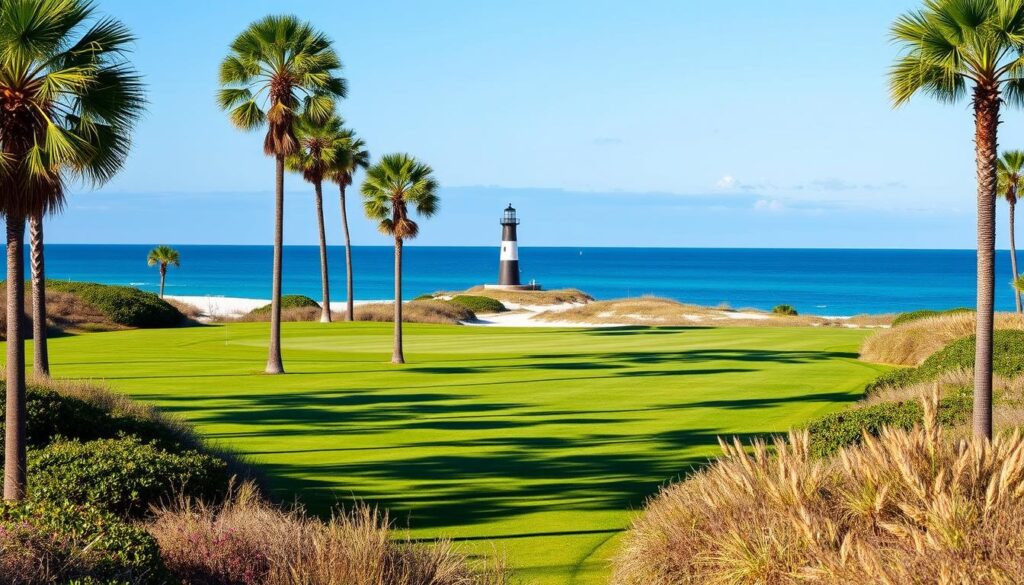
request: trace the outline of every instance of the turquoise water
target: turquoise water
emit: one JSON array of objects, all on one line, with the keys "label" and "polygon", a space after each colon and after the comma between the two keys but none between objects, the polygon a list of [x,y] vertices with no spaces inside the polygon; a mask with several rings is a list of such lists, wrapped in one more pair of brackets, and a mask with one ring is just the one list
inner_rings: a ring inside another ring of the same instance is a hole
[{"label": "turquoise water", "polygon": [[[520,255],[524,283],[535,280],[547,288],[575,287],[602,299],[656,295],[698,304],[769,309],[780,302],[794,305],[800,312],[830,315],[846,315],[974,305],[975,290],[974,252],[963,250],[702,249],[577,248],[521,248]],[[183,266],[169,272],[167,294],[269,298],[272,251],[269,246],[178,246]],[[406,248],[403,294],[408,298],[427,292],[463,289],[497,279],[498,251],[496,247],[411,247]],[[48,245],[47,256],[48,277],[130,285],[154,292],[158,286],[157,270],[146,265],[145,258],[150,246],[118,245]],[[355,297],[361,301],[393,298],[393,264],[391,247],[354,247]],[[284,293],[320,297],[318,249],[311,246],[287,246],[284,255]],[[1008,252],[998,253],[997,302],[1001,310],[1013,309]],[[344,300],[344,248],[331,247],[329,251],[333,301]]]}]

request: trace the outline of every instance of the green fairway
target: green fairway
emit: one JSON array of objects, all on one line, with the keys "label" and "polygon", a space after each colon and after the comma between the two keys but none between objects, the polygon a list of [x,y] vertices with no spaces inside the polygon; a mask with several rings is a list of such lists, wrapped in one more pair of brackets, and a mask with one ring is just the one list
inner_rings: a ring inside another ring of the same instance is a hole
[{"label": "green fairway", "polygon": [[269,472],[275,487],[297,495],[315,511],[356,498],[384,506],[417,537],[449,536],[463,541],[473,552],[503,554],[526,583],[602,583],[617,537],[644,500],[663,483],[717,454],[717,435],[751,436],[781,431],[856,400],[863,385],[881,369],[855,360],[864,331],[836,328],[695,328],[579,330],[509,329],[409,325],[406,331],[407,366],[390,366],[391,325],[290,323],[284,325],[285,376],[262,376],[268,325],[256,323],[167,330],[137,330],[64,337],[50,341],[54,376],[96,379],[189,419],[203,435],[250,456]]}]

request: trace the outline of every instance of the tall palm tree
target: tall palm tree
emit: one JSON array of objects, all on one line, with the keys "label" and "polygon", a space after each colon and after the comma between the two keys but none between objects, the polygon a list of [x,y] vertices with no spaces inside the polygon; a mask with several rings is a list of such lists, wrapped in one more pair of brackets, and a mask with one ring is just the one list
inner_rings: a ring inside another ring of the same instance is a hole
[{"label": "tall palm tree", "polygon": [[337,76],[341,63],[328,38],[294,16],[268,16],[250,25],[232,42],[229,53],[220,66],[221,89],[218,95],[220,107],[229,112],[230,121],[239,129],[253,131],[267,127],[264,143],[264,153],[275,158],[275,216],[270,339],[266,372],[273,374],[284,372],[280,349],[282,255],[283,241],[283,211],[285,158],[300,150],[295,131],[295,120],[302,115],[315,122],[324,122],[334,114],[335,100],[346,96],[346,81]]},{"label": "tall palm tree", "polygon": [[394,238],[395,301],[394,308],[394,345],[392,363],[399,364],[404,363],[402,335],[402,252],[404,240],[415,238],[419,230],[418,224],[410,218],[409,207],[413,207],[420,216],[431,217],[438,211],[439,201],[437,193],[438,185],[429,166],[406,154],[389,154],[367,170],[366,178],[361,187],[365,213],[370,219],[377,220],[379,232]]},{"label": "tall palm tree", "polygon": [[893,38],[904,50],[890,71],[891,98],[895,106],[903,105],[916,94],[923,93],[946,103],[958,102],[971,91],[974,114],[977,176],[977,307],[973,426],[976,436],[992,437],[992,367],[994,292],[995,208],[998,151],[997,134],[1002,100],[1019,105],[1024,101],[1024,0],[924,0],[922,9],[909,12],[898,18],[892,27]]},{"label": "tall palm tree", "polygon": [[[1015,206],[1017,202],[1018,196],[1024,186],[1024,151],[1006,151],[997,162],[998,167],[997,174],[998,195],[1007,201],[1009,208],[1009,240],[1013,281],[1017,280],[1019,275],[1015,242]],[[1021,294],[1015,290],[1014,297],[1018,313],[1024,313],[1022,305]]]},{"label": "tall palm tree", "polygon": [[291,170],[301,173],[304,179],[314,185],[315,205],[318,225],[320,252],[321,284],[322,283],[321,322],[331,322],[329,278],[326,236],[324,223],[322,185],[324,179],[329,175],[341,148],[344,148],[345,138],[342,134],[342,121],[335,116],[321,123],[304,118],[299,119],[296,125],[296,131],[300,146],[299,150],[287,158],[286,163]]},{"label": "tall palm tree", "polygon": [[23,251],[25,219],[59,210],[64,202],[65,185],[71,180],[83,180],[97,186],[110,179],[122,167],[130,146],[131,131],[145,104],[140,80],[125,58],[134,37],[115,19],[95,17],[92,3],[87,0],[8,0],[0,3],[0,210],[7,222],[7,315],[6,408],[4,498],[11,500],[23,499],[26,491],[24,332],[22,328],[24,285]]},{"label": "tall palm tree", "polygon": [[154,248],[148,253],[147,260],[147,265],[152,266],[159,266],[160,284],[159,294],[160,298],[164,298],[165,283],[168,266],[180,267],[180,255],[178,251],[166,245],[161,245]]},{"label": "tall palm tree", "polygon": [[48,353],[46,297],[44,252],[43,219],[42,213],[32,213],[28,219],[30,239],[30,261],[33,337],[33,372],[37,377],[46,378],[50,376]]},{"label": "tall palm tree", "polygon": [[354,174],[359,168],[366,169],[369,164],[369,154],[365,147],[364,141],[356,136],[355,132],[349,129],[342,129],[345,140],[338,152],[330,174],[331,178],[338,184],[340,195],[340,206],[345,245],[346,269],[346,321],[354,321],[353,271],[350,235],[347,217],[346,190],[352,183]]}]

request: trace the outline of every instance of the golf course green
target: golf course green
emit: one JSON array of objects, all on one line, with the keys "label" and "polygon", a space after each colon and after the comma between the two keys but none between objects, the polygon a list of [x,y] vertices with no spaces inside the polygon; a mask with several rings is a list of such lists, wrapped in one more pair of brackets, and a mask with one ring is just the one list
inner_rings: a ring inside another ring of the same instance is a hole
[{"label": "golf course green", "polygon": [[166,330],[133,330],[60,337],[50,340],[51,363],[56,377],[96,380],[189,420],[204,436],[246,455],[263,467],[286,500],[297,496],[316,513],[357,499],[389,509],[398,526],[408,526],[414,538],[452,537],[473,553],[502,556],[523,582],[548,584],[603,583],[618,536],[632,515],[659,486],[716,455],[718,435],[753,437],[785,430],[857,400],[865,383],[883,369],[855,359],[866,331],[840,328],[719,328],[503,329],[432,325],[406,326],[406,366],[391,366],[391,324],[286,323],[283,332],[286,376],[263,376],[267,324],[242,323]]}]

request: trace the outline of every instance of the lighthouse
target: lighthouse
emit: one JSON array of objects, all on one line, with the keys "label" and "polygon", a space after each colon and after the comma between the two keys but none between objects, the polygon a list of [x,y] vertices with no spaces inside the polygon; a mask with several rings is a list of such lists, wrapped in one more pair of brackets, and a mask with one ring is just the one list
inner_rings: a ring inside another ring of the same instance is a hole
[{"label": "lighthouse", "polygon": [[500,259],[499,280],[499,286],[517,286],[521,285],[520,278],[517,237],[517,227],[520,221],[516,216],[516,211],[511,204],[505,210],[500,222],[502,226],[502,235]]}]

